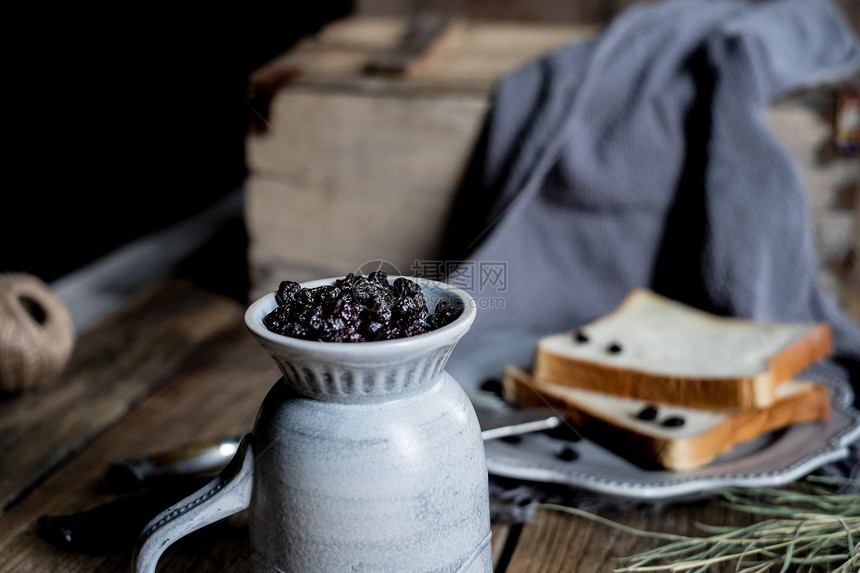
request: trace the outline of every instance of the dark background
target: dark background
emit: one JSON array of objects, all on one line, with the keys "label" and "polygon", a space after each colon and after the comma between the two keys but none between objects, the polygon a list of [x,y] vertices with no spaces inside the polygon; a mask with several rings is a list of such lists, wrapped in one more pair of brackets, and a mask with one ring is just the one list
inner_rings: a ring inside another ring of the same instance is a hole
[{"label": "dark background", "polygon": [[319,29],[320,25],[352,10],[349,0],[317,3],[243,4],[228,11],[148,10],[131,6],[113,10],[25,8],[7,16],[6,25],[15,38],[6,57],[4,125],[6,182],[0,200],[0,272],[24,270],[49,282],[91,261],[134,238],[159,229],[201,211],[237,188],[245,176],[244,137],[250,111],[245,98],[248,72],[288,49],[296,40]]}]

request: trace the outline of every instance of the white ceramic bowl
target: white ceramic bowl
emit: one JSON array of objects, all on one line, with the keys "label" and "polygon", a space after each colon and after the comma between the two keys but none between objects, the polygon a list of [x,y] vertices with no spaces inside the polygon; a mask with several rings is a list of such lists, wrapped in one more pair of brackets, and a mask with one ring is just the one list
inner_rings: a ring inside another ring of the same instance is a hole
[{"label": "white ceramic bowl", "polygon": [[[432,313],[438,300],[445,299],[462,312],[453,322],[433,331],[411,337],[380,341],[356,343],[320,342],[289,337],[269,331],[263,323],[264,317],[276,308],[275,292],[265,295],[252,304],[245,313],[245,324],[263,348],[273,357],[288,384],[301,394],[318,400],[351,402],[377,399],[417,391],[423,381],[435,380],[442,371],[456,343],[469,329],[475,319],[476,307],[471,296],[464,291],[441,282],[411,277],[404,277],[419,284]],[[337,278],[328,278],[301,283],[302,288],[310,288],[333,284]],[[391,276],[388,281],[393,281],[398,276]]]}]

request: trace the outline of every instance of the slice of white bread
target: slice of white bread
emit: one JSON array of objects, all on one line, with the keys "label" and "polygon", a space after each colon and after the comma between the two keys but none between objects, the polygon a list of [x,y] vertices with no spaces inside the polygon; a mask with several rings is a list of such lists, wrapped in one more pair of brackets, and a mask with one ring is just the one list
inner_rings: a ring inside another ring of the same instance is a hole
[{"label": "slice of white bread", "polygon": [[774,402],[778,385],[832,352],[830,329],[825,323],[766,324],[735,318],[717,316],[663,297],[646,289],[636,289],[611,313],[575,331],[546,336],[539,341],[536,352],[533,375],[542,381],[657,402],[709,408],[744,408],[765,407]]},{"label": "slice of white bread", "polygon": [[[704,465],[737,445],[774,430],[798,423],[828,419],[830,412],[830,403],[826,385],[790,380],[778,386],[776,400],[767,408],[712,410],[669,405],[658,405],[645,401],[543,382],[532,378],[519,369],[510,367],[505,371],[504,388],[506,400],[525,406],[550,404],[564,412],[572,424],[585,436],[635,463],[647,468],[688,469]],[[649,406],[657,408],[657,417],[653,420],[639,419],[640,411]],[[683,425],[665,427],[664,422],[671,418],[684,419]]]}]

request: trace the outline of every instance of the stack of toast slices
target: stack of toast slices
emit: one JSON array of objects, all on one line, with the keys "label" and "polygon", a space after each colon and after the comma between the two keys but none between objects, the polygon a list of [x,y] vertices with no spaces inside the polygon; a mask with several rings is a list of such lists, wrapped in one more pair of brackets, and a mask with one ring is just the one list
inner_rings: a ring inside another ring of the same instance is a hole
[{"label": "stack of toast slices", "polygon": [[636,289],[610,314],[573,331],[546,336],[538,341],[531,374],[510,365],[504,375],[505,399],[523,406],[551,405],[563,412],[578,431],[590,439],[645,468],[679,470],[701,467],[741,443],[789,425],[828,420],[830,413],[830,401],[826,385],[794,378],[798,373],[832,353],[830,328],[824,323],[797,323],[767,324],[710,314],[659,295],[647,289]]}]

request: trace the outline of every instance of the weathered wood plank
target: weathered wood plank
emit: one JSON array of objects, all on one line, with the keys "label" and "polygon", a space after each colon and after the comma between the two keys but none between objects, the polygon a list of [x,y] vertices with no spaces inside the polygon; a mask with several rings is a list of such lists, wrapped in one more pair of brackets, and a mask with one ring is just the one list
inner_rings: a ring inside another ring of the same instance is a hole
[{"label": "weathered wood plank", "polygon": [[492,547],[492,561],[494,565],[494,570],[498,569],[500,558],[501,560],[507,542],[510,531],[510,526],[507,524],[495,523],[491,525],[492,537],[491,543]]},{"label": "weathered wood plank", "polygon": [[[127,571],[128,555],[89,555],[63,552],[55,549],[36,536],[36,519],[43,514],[62,515],[87,509],[116,498],[105,486],[105,472],[110,462],[141,455],[195,440],[243,433],[251,430],[257,409],[265,394],[278,377],[274,363],[257,345],[240,323],[198,348],[169,380],[37,487],[20,503],[7,512],[0,520],[0,571]],[[239,518],[183,540],[164,556],[163,571],[223,571],[225,562],[247,562],[247,536]]]},{"label": "weathered wood plank", "polygon": [[135,404],[165,381],[187,357],[188,353],[218,333],[241,322],[241,309],[230,299],[196,289],[187,283],[179,281],[144,292],[123,311],[81,335],[69,363],[58,381],[50,389],[0,401],[0,506],[5,507],[17,501],[26,491],[128,411]]}]

